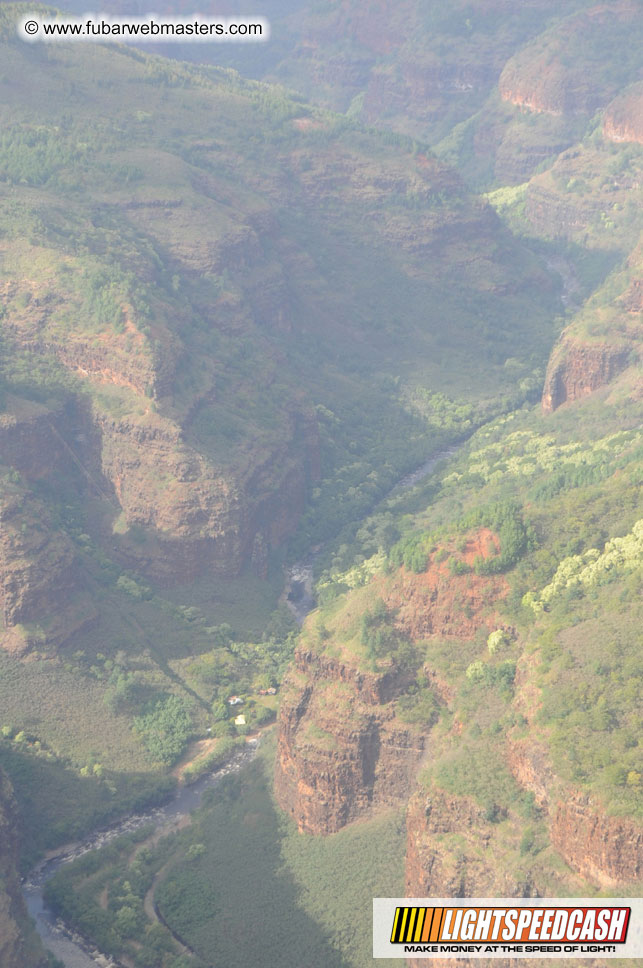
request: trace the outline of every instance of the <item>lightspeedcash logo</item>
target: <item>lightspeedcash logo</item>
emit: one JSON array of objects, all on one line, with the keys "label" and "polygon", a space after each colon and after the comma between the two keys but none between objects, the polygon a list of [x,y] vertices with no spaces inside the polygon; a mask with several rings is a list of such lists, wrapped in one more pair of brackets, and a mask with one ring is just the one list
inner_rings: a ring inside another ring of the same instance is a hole
[{"label": "lightspeedcash logo", "polygon": [[374,899],[374,957],[535,957],[640,957],[643,953],[643,899],[611,899],[602,903],[597,899],[515,899]]}]

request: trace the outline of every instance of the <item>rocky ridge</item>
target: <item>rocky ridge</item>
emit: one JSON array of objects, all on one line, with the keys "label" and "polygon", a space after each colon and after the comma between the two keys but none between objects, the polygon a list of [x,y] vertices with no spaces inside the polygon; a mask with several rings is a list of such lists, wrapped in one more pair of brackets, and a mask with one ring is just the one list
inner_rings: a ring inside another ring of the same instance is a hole
[{"label": "rocky ridge", "polygon": [[542,398],[542,405],[544,413],[551,413],[564,404],[578,400],[613,382],[622,374],[631,386],[630,394],[638,393],[643,325],[641,318],[643,282],[641,275],[641,245],[631,253],[624,270],[615,273],[607,281],[604,288],[621,292],[608,305],[599,292],[576,316],[565,330],[552,352],[547,368]]},{"label": "rocky ridge", "polygon": [[612,343],[583,344],[577,341],[569,334],[561,341],[552,354],[548,365],[542,399],[543,412],[551,413],[563,404],[583,398],[611,381],[628,366],[632,351],[632,345],[619,346]]},{"label": "rocky ridge", "polygon": [[[626,0],[615,4],[599,4],[573,14],[531,42],[507,63],[499,80],[499,90],[502,99],[530,111],[555,115],[589,115],[609,102],[623,82],[636,76],[637,64],[624,58],[619,66],[607,58],[597,63],[594,51],[597,45],[619,45],[624,52],[633,41],[631,34],[639,29],[639,10],[636,3]],[[588,71],[584,56],[594,59],[594,71]]]},{"label": "rocky ridge", "polygon": [[[340,648],[342,633],[312,628],[307,629],[282,692],[275,790],[281,807],[293,816],[302,831],[328,834],[378,807],[406,802],[428,743],[421,727],[405,720],[395,704],[417,677],[431,692],[438,706],[448,705],[451,694],[449,686],[428,664],[415,672],[394,658],[369,668],[361,657]],[[403,568],[395,575],[373,579],[372,590],[385,605],[399,634],[415,642],[433,634],[445,636],[454,643],[473,636],[492,596],[502,597],[507,591],[503,580],[478,578],[470,575],[450,576],[444,557],[434,551],[424,572],[417,575]],[[484,559],[498,550],[498,538],[487,528],[471,535],[463,551],[453,553],[464,563],[471,563],[478,554]]]}]

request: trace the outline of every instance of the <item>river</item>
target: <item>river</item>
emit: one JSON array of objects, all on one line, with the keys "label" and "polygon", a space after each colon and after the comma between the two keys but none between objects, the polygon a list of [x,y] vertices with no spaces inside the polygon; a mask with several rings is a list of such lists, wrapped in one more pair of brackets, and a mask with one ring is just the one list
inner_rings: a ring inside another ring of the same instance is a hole
[{"label": "river", "polygon": [[[215,786],[227,775],[238,772],[255,757],[259,740],[253,739],[225,767],[201,778],[190,786],[180,787],[168,803],[147,813],[131,815],[110,827],[95,832],[79,843],[62,847],[42,861],[31,871],[23,884],[23,893],[30,915],[34,918],[37,930],[45,946],[69,968],[119,968],[119,963],[107,957],[56,918],[46,906],[43,897],[44,884],[61,868],[91,850],[99,849],[118,837],[146,825],[153,825],[157,831],[170,833],[182,819],[197,808],[205,791]],[[300,625],[315,606],[313,586],[314,562],[321,549],[319,548],[287,569],[284,598]],[[410,489],[430,475],[439,463],[452,457],[464,446],[462,442],[434,453],[416,469],[400,479],[385,497],[390,497]]]},{"label": "river", "polygon": [[45,946],[69,968],[118,968],[119,963],[107,957],[67,927],[48,910],[43,899],[44,884],[61,868],[91,850],[100,849],[117,837],[147,825],[153,825],[156,831],[171,833],[182,819],[197,808],[205,791],[214,787],[226,776],[238,772],[250,762],[256,754],[259,742],[258,738],[251,738],[241,752],[237,753],[227,765],[190,785],[179,787],[172,799],[162,806],[145,813],[131,815],[108,828],[97,831],[79,843],[62,847],[40,863],[32,870],[23,884],[23,894],[29,913],[35,921],[38,932]]}]

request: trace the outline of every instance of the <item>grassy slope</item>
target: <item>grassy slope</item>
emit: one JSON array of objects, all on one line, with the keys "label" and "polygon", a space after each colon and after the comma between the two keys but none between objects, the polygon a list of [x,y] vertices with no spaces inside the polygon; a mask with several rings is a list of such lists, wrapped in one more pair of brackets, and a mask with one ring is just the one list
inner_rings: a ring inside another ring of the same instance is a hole
[{"label": "grassy slope", "polygon": [[[469,639],[435,636],[415,642],[419,662],[426,662],[454,692],[454,701],[438,715],[421,690],[399,700],[399,714],[413,722],[431,721],[433,754],[420,782],[478,801],[491,821],[498,869],[552,894],[595,890],[573,876],[549,843],[546,821],[531,795],[518,786],[504,759],[504,742],[529,736],[545,748],[555,774],[555,794],[570,788],[586,791],[611,814],[636,817],[640,801],[640,748],[636,737],[641,567],[619,569],[596,586],[564,591],[539,615],[521,603],[525,592],[543,589],[563,559],[628,531],[641,514],[639,482],[641,464],[640,411],[635,405],[601,397],[544,418],[534,411],[522,410],[479,431],[459,457],[430,483],[388,501],[388,511],[402,533],[401,549],[420,540],[425,549],[447,547],[456,559],[479,510],[497,502],[518,501],[525,524],[534,531],[531,546],[507,571],[508,596],[475,615],[480,631]],[[267,745],[255,766],[212,798],[188,831],[160,846],[156,866],[169,861],[155,895],[168,924],[208,963],[214,951],[265,961],[267,924],[286,931],[291,952],[277,957],[312,963],[362,966],[371,962],[368,950],[370,897],[398,892],[404,843],[398,817],[386,814],[326,838],[299,836],[288,818],[276,812],[270,792],[272,747]],[[305,628],[305,643],[370,668],[373,661],[361,637],[361,618],[399,576],[395,569],[344,595],[344,572],[325,579],[327,603]],[[491,655],[486,638],[499,622],[516,630],[511,640]],[[369,521],[349,551],[358,559],[373,538]],[[127,871],[111,875],[115,894]],[[456,835],[444,842],[445,850],[458,848]],[[476,663],[482,674],[467,674]]]},{"label": "grassy slope", "polygon": [[[64,911],[84,918],[85,929],[106,944],[119,945],[117,928],[119,904],[111,902],[123,894],[124,880],[133,886],[135,897],[143,897],[156,870],[164,868],[154,894],[160,911],[170,928],[208,964],[215,960],[232,963],[260,960],[266,966],[332,965],[341,968],[360,968],[369,962],[373,896],[394,896],[403,890],[404,827],[400,817],[393,811],[324,839],[299,836],[293,823],[278,811],[271,794],[274,744],[266,739],[257,761],[241,775],[207,795],[207,804],[197,812],[190,827],[175,836],[162,841],[135,871],[118,862],[113,848],[72,865],[54,881],[52,893]],[[107,884],[109,911],[99,912],[98,899]],[[70,891],[82,887],[83,905]]]},{"label": "grassy slope", "polygon": [[[517,660],[523,648],[525,661],[536,661],[535,683],[546,687],[548,700],[532,727],[548,746],[558,773],[566,782],[595,791],[612,810],[632,814],[638,794],[635,782],[627,783],[629,773],[638,771],[637,747],[631,743],[631,717],[635,701],[623,677],[640,623],[634,609],[639,587],[636,575],[590,592],[581,599],[567,599],[549,613],[536,619],[517,604],[525,590],[543,588],[563,557],[624,532],[637,516],[634,464],[622,453],[593,480],[559,479],[559,468],[537,466],[534,477],[523,468],[507,476],[507,461],[521,461],[524,442],[506,437],[517,426],[538,438],[552,430],[562,444],[578,441],[594,463],[588,439],[637,424],[638,418],[628,401],[606,408],[601,401],[567,414],[561,412],[544,425],[539,416],[521,416],[494,431],[499,441],[498,479],[487,481],[460,468],[463,477],[445,484],[438,494],[428,488],[386,508],[400,531],[419,529],[450,536],[461,513],[486,502],[518,495],[538,533],[540,545],[511,573],[512,592],[509,619],[520,627],[520,646],[489,660],[483,636],[457,653],[462,662],[454,664],[451,643],[438,640],[427,645],[427,658],[459,691],[455,714],[466,726],[458,742],[443,736],[444,752],[428,779],[458,793],[470,793],[485,805],[515,806],[521,795],[500,760],[483,774],[475,770],[477,748],[494,743],[509,729],[520,735],[521,720],[512,705],[512,692],[484,682],[471,683],[463,673],[478,658],[491,668]],[[277,898],[256,897],[271,913],[283,910],[292,918],[292,904],[306,898],[301,930],[331,932],[334,951],[326,947],[326,934],[320,934],[315,949],[329,962],[355,940],[344,920],[343,892],[317,890],[320,869],[332,885],[347,884],[345,857],[353,859],[354,869],[363,868],[383,835],[395,848],[389,856],[392,870],[402,853],[393,821],[387,834],[375,827],[354,828],[324,842],[287,838],[281,847],[296,881],[280,880]],[[263,781],[252,779],[239,807],[212,808],[217,820],[204,820],[208,844],[208,864],[199,860],[200,877],[196,883],[208,894],[219,883],[230,889],[229,871],[234,871],[240,904],[254,896],[256,866],[252,825],[257,824],[261,844],[277,830]],[[397,307],[380,293],[369,298],[370,281],[364,257],[352,246],[341,251],[345,267],[327,254],[322,275],[345,282],[365,279],[353,306],[355,313],[369,304],[369,324],[378,319],[379,347],[396,358],[401,371],[434,387],[439,386],[437,361],[448,378],[472,384],[476,394],[489,392],[486,380],[475,382],[481,369],[463,359],[442,337],[432,348],[430,366],[421,373],[410,355],[393,319]],[[297,349],[281,347],[322,400],[323,386],[331,374],[342,391],[345,413],[363,404],[365,391],[357,362],[349,378],[330,368],[322,379],[307,366],[309,357],[325,349],[310,324]],[[528,801],[520,802],[521,824],[529,828],[531,839],[511,862],[535,864],[544,883],[555,862],[543,841],[544,834]],[[199,917],[186,927],[207,951],[221,942],[216,921],[205,925]],[[300,224],[292,228],[293,236],[315,252],[323,252],[322,233]],[[338,556],[343,559],[373,551],[374,524],[357,544]],[[174,883],[195,888],[194,863],[181,859]],[[184,647],[158,629],[159,649],[167,655],[178,655]],[[219,836],[222,828],[242,842],[241,863]],[[320,176],[317,146],[305,156],[311,182]],[[215,621],[234,621],[222,604],[228,593],[223,588],[221,610],[214,608]],[[435,315],[448,318],[463,307],[445,304]],[[607,625],[613,645],[605,662],[604,631]],[[386,276],[386,289],[395,288],[399,275]],[[200,592],[189,593],[189,602],[201,603]],[[356,359],[369,344],[358,340]],[[276,863],[276,852],[266,858],[267,867]],[[212,874],[212,858],[223,862]],[[187,915],[178,902],[178,921]],[[427,513],[423,509],[429,499],[436,502]],[[420,314],[410,301],[409,316]],[[230,421],[240,419],[231,405]],[[350,436],[351,418],[343,418]],[[597,705],[605,715],[591,715]],[[570,716],[574,742],[569,744]],[[335,903],[324,907],[331,892]],[[307,870],[318,872],[311,883]],[[417,308],[425,297],[419,289]],[[364,964],[362,952],[353,963]],[[448,734],[448,722],[438,727]],[[172,876],[167,889],[172,899]],[[150,162],[157,169],[159,155]],[[336,340],[341,327],[332,330]]]},{"label": "grassy slope", "polygon": [[[519,390],[516,373],[502,366],[508,354],[519,360],[523,375],[543,363],[551,337],[555,296],[536,261],[513,242],[491,211],[470,196],[454,175],[406,142],[369,132],[276,90],[218,69],[188,68],[123,48],[25,45],[12,34],[19,6],[2,9],[3,55],[0,161],[0,256],[3,268],[3,408],[9,422],[35,399],[56,412],[78,398],[103,420],[124,421],[140,433],[184,429],[186,442],[228,481],[241,477],[289,440],[291,411],[320,409],[322,476],[295,547],[304,548],[366,511],[400,474],[459,429],[444,431],[408,408],[408,386],[419,385],[499,406]],[[155,532],[131,523],[72,471],[54,474],[47,484],[24,477],[21,485],[45,503],[55,526],[71,540],[86,592],[100,612],[96,624],[78,635],[61,660],[39,659],[23,673],[10,661],[2,680],[3,724],[27,733],[27,753],[7,740],[7,763],[30,756],[25,791],[42,769],[59,772],[63,787],[75,769],[100,767],[112,777],[158,769],[129,727],[136,712],[160,695],[175,694],[189,703],[197,734],[207,725],[206,707],[218,683],[208,683],[198,699],[169,663],[217,648],[213,629],[228,622],[238,640],[256,643],[269,624],[277,589],[249,578],[164,593],[112,559],[116,542],[128,553],[154,548]],[[222,647],[232,671],[220,689],[252,688],[253,677],[282,665],[287,631],[279,639],[276,658],[249,659]],[[153,461],[141,479],[142,500],[163,510],[175,485]],[[118,675],[133,677],[139,692],[112,712],[105,701]],[[117,380],[83,376],[86,358],[106,349]],[[65,837],[64,812],[38,803],[38,822]],[[86,822],[93,816],[93,779],[70,787],[88,791]],[[61,715],[68,709],[77,728],[61,729]],[[108,812],[125,803],[118,792]]]},{"label": "grassy slope", "polygon": [[[460,693],[452,713],[468,727],[461,735],[447,736],[447,758],[470,757],[481,736],[501,735],[515,727],[523,713],[510,688],[493,684],[493,674],[468,681],[464,671],[478,659],[490,670],[510,661],[533,680],[537,690],[528,710],[535,733],[550,749],[558,775],[598,795],[610,811],[631,814],[640,808],[636,777],[626,778],[639,761],[640,749],[630,741],[637,705],[632,677],[640,644],[638,602],[642,568],[639,558],[602,575],[596,584],[563,588],[540,613],[520,603],[527,592],[539,593],[549,582],[562,560],[596,547],[601,553],[608,539],[628,534],[641,515],[639,482],[641,463],[640,406],[622,400],[617,389],[611,406],[603,397],[544,418],[538,413],[517,413],[478,432],[444,478],[426,510],[417,511],[423,496],[405,496],[391,503],[403,536],[400,548],[453,547],[477,523],[485,523],[479,512],[500,502],[518,501],[525,524],[532,529],[531,545],[506,572],[510,587],[505,601],[498,604],[505,624],[518,628],[516,642],[492,657],[487,653],[486,636],[495,626],[491,609],[478,615],[480,634],[454,652],[448,641],[430,640],[425,645],[427,661]],[[387,587],[388,578],[350,594],[350,623],[344,622],[341,598],[322,610],[321,620],[338,639],[354,659],[368,661],[360,637],[360,616]],[[451,779],[461,793],[476,787],[473,774],[456,772]],[[327,596],[345,587],[342,571],[327,580]],[[609,710],[605,715],[592,714],[594,704]],[[437,766],[444,780],[450,770]],[[313,626],[307,636],[315,644]]]}]

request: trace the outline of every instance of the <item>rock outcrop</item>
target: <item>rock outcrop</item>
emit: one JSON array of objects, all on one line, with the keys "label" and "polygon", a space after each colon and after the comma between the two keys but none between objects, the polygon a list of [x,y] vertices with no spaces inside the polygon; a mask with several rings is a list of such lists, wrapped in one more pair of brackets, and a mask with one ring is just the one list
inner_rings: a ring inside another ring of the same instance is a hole
[{"label": "rock outcrop", "polygon": [[126,539],[119,541],[119,547],[132,566],[159,580],[169,580],[179,572],[186,583],[204,573],[235,575],[250,558],[257,539],[269,549],[278,546],[293,530],[304,507],[307,487],[318,471],[317,427],[309,414],[296,412],[289,416],[282,445],[259,455],[243,469],[218,467],[216,462],[186,443],[180,426],[155,415],[148,415],[144,423],[97,413],[96,420],[101,436],[101,472],[111,485],[128,527],[133,525],[148,529],[154,540],[139,546]]},{"label": "rock outcrop", "polygon": [[[79,426],[76,413],[65,413],[64,409],[51,410],[36,403],[11,399],[11,412],[0,417],[0,440],[2,492],[0,499],[0,645],[9,651],[18,654],[38,645],[59,645],[73,634],[88,625],[96,617],[96,610],[86,593],[73,542],[55,518],[42,493],[34,489],[42,482],[68,477],[69,457],[60,429],[66,428],[67,435],[72,437]],[[74,490],[79,481],[72,474],[70,487]]]},{"label": "rock outcrop", "polygon": [[632,346],[628,345],[622,346],[605,343],[581,343],[571,337],[563,339],[553,352],[548,365],[542,399],[542,408],[545,413],[551,413],[563,404],[583,398],[609,382],[619,373],[627,367],[632,351]]},{"label": "rock outcrop", "polygon": [[589,798],[579,793],[575,793],[556,803],[551,818],[551,842],[573,870],[604,889],[613,889],[624,883],[640,881],[643,877],[643,829],[627,818],[607,816],[591,803]]},{"label": "rock outcrop", "polygon": [[603,125],[603,134],[606,139],[618,143],[622,142],[643,144],[643,81],[629,88],[610,103],[605,111]]},{"label": "rock outcrop", "polygon": [[[413,641],[420,641],[432,635],[440,635],[456,640],[472,638],[482,624],[497,622],[488,605],[504,598],[509,588],[503,576],[477,576],[472,569],[477,556],[484,559],[499,552],[500,546],[498,537],[489,529],[483,528],[469,535],[462,550],[442,548],[431,553],[425,570],[418,574],[403,567],[393,577],[382,581],[382,596],[388,607],[394,611],[397,624],[401,631]],[[453,574],[449,564],[450,559],[465,565],[465,574]]]},{"label": "rock outcrop", "polygon": [[319,834],[333,833],[350,822],[366,815],[377,806],[403,805],[412,788],[415,774],[424,750],[424,738],[419,730],[396,718],[393,700],[408,686],[408,677],[391,670],[383,673],[365,673],[347,662],[300,649],[282,690],[275,788],[279,805],[295,819],[301,831]]},{"label": "rock outcrop", "polygon": [[[638,68],[635,52],[640,29],[640,11],[637,4],[628,0],[612,4],[600,4],[573,14],[535,39],[507,63],[498,82],[502,99],[527,110],[557,116],[588,116],[609,102],[622,83],[635,78]],[[597,62],[591,51],[600,44],[612,44],[620,46],[623,53],[622,62],[617,68],[609,59]]]},{"label": "rock outcrop", "polygon": [[416,791],[410,801],[407,813],[407,842],[405,876],[405,894],[410,897],[458,897],[529,896],[534,888],[523,871],[509,870],[498,864],[499,851],[506,854],[511,837],[506,831],[499,833],[498,826],[485,817],[484,811],[472,798],[452,795],[436,789]]},{"label": "rock outcrop", "polygon": [[[130,569],[159,582],[188,582],[206,575],[236,577],[246,568],[265,576],[270,553],[296,530],[312,485],[334,473],[332,446],[322,473],[317,413],[324,411],[342,427],[356,420],[356,402],[373,389],[372,375],[393,370],[391,334],[399,326],[410,346],[432,358],[455,287],[470,294],[458,316],[463,354],[476,355],[469,341],[485,352],[490,333],[480,324],[480,299],[499,318],[512,319],[514,297],[540,320],[515,341],[518,356],[547,317],[547,277],[535,257],[512,239],[490,206],[471,195],[453,169],[402,140],[395,144],[280,92],[218,69],[209,73],[145,54],[122,61],[116,75],[107,49],[87,75],[70,54],[48,69],[9,40],[7,76],[27,70],[36,88],[47,88],[60,106],[72,84],[77,92],[78,132],[63,132],[49,109],[36,119],[31,95],[15,90],[15,132],[38,176],[10,170],[3,205],[31,204],[35,185],[40,193],[33,232],[5,211],[16,231],[2,236],[0,253],[7,268],[0,285],[3,339],[0,459],[47,506],[41,482],[53,487],[57,509],[74,503],[75,530],[52,513],[38,532],[23,532],[17,510],[14,524],[23,536],[2,547],[5,619],[14,625],[42,624],[54,597],[62,609],[69,584],[83,584],[73,561],[82,534],[106,567]],[[490,78],[461,63],[443,68],[433,59],[410,69],[409,81],[419,102],[434,88],[457,98]],[[127,104],[145,78],[149,107],[119,120],[109,145],[95,149],[93,100],[109,88],[111,105]],[[83,193],[57,186],[59,160],[45,174],[40,138],[65,141],[57,152],[67,185],[82,174]],[[185,84],[199,102],[179,138],[174,123]],[[374,52],[384,37],[366,4],[356,15]],[[380,399],[393,418],[403,420],[399,402],[387,390]],[[408,41],[416,35],[398,11],[392,17]],[[399,319],[397,294],[416,293]],[[147,125],[158,110],[156,88],[167,95],[157,123]],[[355,459],[369,445],[356,437]],[[37,558],[51,578],[39,581]],[[351,5],[342,4],[341,17],[351,19]],[[553,0],[534,0],[535,6],[549,8]]]},{"label": "rock outcrop", "polygon": [[[559,341],[552,351],[546,373],[542,402],[544,413],[551,413],[563,404],[581,399],[615,380],[617,376],[629,367],[634,371],[640,363],[643,341],[643,323],[641,319],[643,304],[643,282],[641,277],[642,249],[640,243],[630,255],[624,269],[608,278],[605,285],[609,296],[604,299],[600,290],[564,331]],[[620,295],[614,297],[613,292],[620,290]]]},{"label": "rock outcrop", "polygon": [[79,575],[73,546],[66,535],[54,527],[43,504],[28,493],[12,486],[9,481],[0,504],[0,601],[3,623],[0,641],[9,651],[20,652],[34,644],[56,644],[84,626],[96,615],[95,609],[82,595],[78,596]]}]

